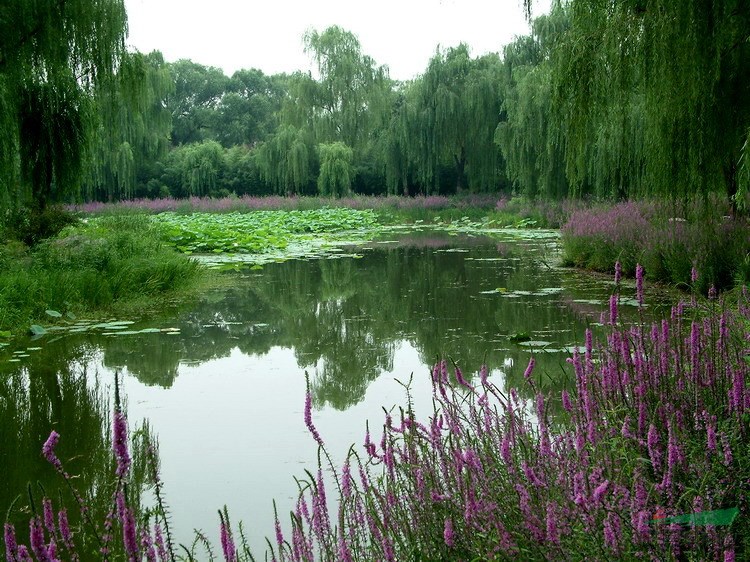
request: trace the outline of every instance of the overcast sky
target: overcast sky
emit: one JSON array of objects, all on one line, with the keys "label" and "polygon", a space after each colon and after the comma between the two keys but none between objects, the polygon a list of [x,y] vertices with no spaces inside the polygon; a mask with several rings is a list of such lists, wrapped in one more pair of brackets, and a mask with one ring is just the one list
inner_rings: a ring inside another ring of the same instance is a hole
[{"label": "overcast sky", "polygon": [[[129,21],[128,45],[142,52],[160,50],[168,62],[186,58],[205,65],[221,67],[228,76],[240,68],[257,68],[268,74],[310,69],[310,58],[303,53],[302,36],[307,29],[323,30],[332,25],[339,25],[359,37],[364,52],[378,63],[388,65],[393,79],[407,80],[424,71],[437,46],[452,47],[463,41],[469,45],[473,56],[498,51],[515,36],[529,33],[520,0],[383,0],[364,2],[353,0],[265,0],[261,2],[241,0],[125,0]],[[535,0],[536,15],[549,8],[549,0]]]}]

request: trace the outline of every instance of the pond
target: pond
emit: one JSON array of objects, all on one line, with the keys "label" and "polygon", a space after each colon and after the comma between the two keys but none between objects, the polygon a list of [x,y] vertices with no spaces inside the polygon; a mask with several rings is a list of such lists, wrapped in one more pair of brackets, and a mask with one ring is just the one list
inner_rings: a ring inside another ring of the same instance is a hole
[{"label": "pond", "polygon": [[[191,302],[152,318],[101,322],[72,319],[65,330],[52,330],[33,341],[21,341],[0,349],[0,472],[6,475],[0,485],[0,510],[25,489],[27,481],[50,481],[49,469],[38,453],[52,426],[62,435],[60,449],[85,488],[106,477],[101,431],[116,369],[123,373],[122,390],[131,424],[145,418],[159,439],[164,489],[177,541],[190,543],[194,527],[215,538],[218,527],[217,509],[226,504],[235,521],[243,520],[251,545],[262,551],[264,536],[272,534],[274,497],[283,520],[297,497],[294,476],[303,477],[305,468],[315,471],[317,449],[303,422],[305,372],[309,374],[314,406],[313,419],[335,462],[342,463],[350,444],[361,450],[367,419],[375,439],[379,439],[384,407],[405,406],[408,380],[415,411],[426,417],[432,411],[428,370],[440,358],[452,358],[468,376],[476,376],[484,361],[497,385],[523,385],[523,373],[533,352],[536,358],[535,376],[544,387],[560,390],[570,384],[566,360],[570,347],[583,342],[585,328],[598,322],[613,288],[611,279],[594,277],[555,267],[557,240],[554,232],[508,232],[488,237],[429,232],[402,233],[323,259],[293,260],[230,273],[226,283]],[[634,287],[623,289],[624,304],[632,303]]]}]

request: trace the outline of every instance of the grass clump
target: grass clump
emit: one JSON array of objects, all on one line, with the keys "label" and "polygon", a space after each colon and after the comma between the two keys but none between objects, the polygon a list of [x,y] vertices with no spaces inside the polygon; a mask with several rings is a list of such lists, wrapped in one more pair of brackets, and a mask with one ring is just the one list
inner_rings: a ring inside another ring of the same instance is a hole
[{"label": "grass clump", "polygon": [[109,310],[130,300],[163,295],[174,290],[185,288],[197,277],[200,268],[197,264],[168,247],[162,242],[160,233],[147,216],[128,215],[107,217],[64,229],[59,235],[44,240],[31,247],[12,240],[6,241],[0,248],[0,327],[14,329],[27,326],[32,322],[47,318],[45,310],[75,313]]}]

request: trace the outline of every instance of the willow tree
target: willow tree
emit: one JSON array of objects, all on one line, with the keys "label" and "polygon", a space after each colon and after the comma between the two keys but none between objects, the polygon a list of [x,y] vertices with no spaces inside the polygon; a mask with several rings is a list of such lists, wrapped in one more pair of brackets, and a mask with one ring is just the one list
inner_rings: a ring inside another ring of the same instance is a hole
[{"label": "willow tree", "polygon": [[413,129],[412,125],[416,120],[416,112],[413,97],[410,93],[411,83],[399,86],[395,94],[395,100],[392,106],[390,119],[378,140],[378,150],[381,166],[385,174],[387,193],[392,195],[399,194],[408,195],[410,181],[414,171],[411,145],[413,141],[412,134]]},{"label": "willow tree", "polygon": [[35,0],[6,0],[0,10],[0,196],[7,202],[21,203],[31,199],[40,207],[78,191],[85,159],[85,146],[97,117],[91,107],[92,92],[112,79],[124,51],[124,39],[126,31],[126,14],[123,0],[59,0],[54,2]]},{"label": "willow tree", "polygon": [[362,53],[361,46],[355,34],[333,25],[321,33],[313,30],[304,35],[305,51],[311,55],[317,67],[319,79],[313,83],[302,84],[301,95],[298,102],[310,106],[313,114],[315,131],[318,139],[322,142],[340,141],[357,150],[371,139],[372,132],[382,126],[386,120],[390,95],[390,82],[387,68],[376,64],[372,58]]},{"label": "willow tree", "polygon": [[262,178],[271,185],[276,193],[287,195],[299,194],[305,191],[314,177],[316,161],[313,145],[309,131],[288,125],[280,128],[274,136],[258,148],[256,156]]},{"label": "willow tree", "polygon": [[559,6],[548,15],[541,16],[533,21],[531,35],[518,37],[504,48],[503,60],[506,76],[506,84],[501,121],[495,133],[495,140],[500,147],[507,166],[507,174],[516,190],[531,198],[539,196],[558,198],[566,196],[568,192],[568,185],[565,173],[564,157],[565,137],[561,135],[552,113],[552,76],[550,57],[559,35],[567,29],[567,16]]},{"label": "willow tree", "polygon": [[[621,194],[630,195],[634,184],[640,193],[684,198],[720,191],[740,202],[748,188],[742,166],[747,160],[750,107],[750,0],[643,0],[623,2],[601,2],[597,0],[571,0],[568,4],[572,24],[556,52],[554,68],[555,100],[568,141],[566,158],[568,177],[580,187],[598,180],[592,171],[617,161],[623,170]],[[590,150],[600,144],[610,143],[605,152]],[[602,128],[608,129],[607,138],[601,138]]]},{"label": "willow tree", "polygon": [[320,170],[318,178],[318,190],[321,195],[328,195],[339,197],[350,194],[352,181],[352,166],[353,152],[351,148],[340,142],[336,142],[319,145],[320,161]]},{"label": "willow tree", "polygon": [[437,52],[431,60],[425,73],[414,86],[416,119],[410,124],[410,136],[413,140],[412,150],[419,178],[423,185],[438,189],[440,167],[447,162],[455,170],[456,190],[464,189],[468,177],[469,187],[475,190],[488,190],[496,187],[500,178],[501,166],[500,153],[493,140],[501,109],[502,65],[498,56],[494,54],[472,59],[466,45],[462,44],[457,47]]},{"label": "willow tree", "polygon": [[161,54],[156,51],[147,55],[136,53],[127,53],[122,58],[115,78],[117,87],[97,91],[94,100],[99,118],[93,139],[87,166],[88,172],[84,185],[87,197],[108,200],[132,197],[135,189],[136,175],[141,168],[166,154],[171,130],[171,115],[166,106],[166,98],[174,89],[173,80]]}]

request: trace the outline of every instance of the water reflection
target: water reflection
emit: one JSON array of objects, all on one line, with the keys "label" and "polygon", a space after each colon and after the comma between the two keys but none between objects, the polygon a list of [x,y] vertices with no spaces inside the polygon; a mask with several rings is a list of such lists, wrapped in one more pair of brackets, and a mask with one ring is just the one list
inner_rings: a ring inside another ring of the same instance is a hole
[{"label": "water reflection", "polygon": [[[96,493],[106,489],[111,480],[111,455],[107,438],[109,417],[107,401],[103,399],[95,378],[88,375],[81,363],[86,361],[87,350],[80,346],[65,356],[30,355],[24,367],[0,374],[0,474],[0,509],[3,515],[17,497],[10,519],[22,535],[27,532],[30,513],[27,485],[31,485],[35,497],[40,497],[42,488],[52,498],[64,497],[70,499],[69,491],[60,477],[41,455],[42,445],[54,428],[62,437],[56,451],[67,471],[74,476],[76,487],[88,500],[93,516],[103,518],[107,508],[108,495]],[[77,520],[77,509],[71,509],[71,521]]]},{"label": "water reflection", "polygon": [[[549,268],[550,240],[492,241],[487,239],[429,234],[411,235],[396,243],[377,243],[361,250],[362,258],[297,261],[266,265],[263,270],[233,277],[232,285],[206,294],[180,311],[170,310],[135,327],[176,328],[180,331],[103,336],[95,333],[69,334],[43,345],[45,360],[29,367],[55,370],[48,358],[55,357],[62,366],[82,347],[101,349],[103,366],[125,369],[147,385],[172,386],[182,365],[203,363],[229,356],[234,348],[249,356],[266,355],[273,346],[292,349],[299,365],[313,374],[316,405],[344,409],[362,400],[368,385],[384,372],[399,371],[393,362],[395,347],[405,341],[417,348],[426,367],[440,357],[451,357],[468,373],[477,373],[484,360],[491,366],[504,365],[509,381],[516,384],[531,353],[529,348],[512,343],[511,335],[523,333],[558,350],[582,342],[584,330],[604,307],[597,303],[606,301],[611,288],[605,280],[597,288],[589,277],[583,286],[570,272]],[[564,367],[564,354],[544,353],[537,360],[538,370],[551,373],[550,384],[564,384],[559,374]]]},{"label": "water reflection", "polygon": [[[234,516],[249,523],[260,544],[271,520],[271,498],[278,498],[280,513],[295,492],[292,477],[315,460],[317,453],[301,421],[305,369],[311,374],[318,427],[338,458],[361,437],[365,419],[377,420],[383,406],[404,403],[401,387],[388,382],[415,373],[415,399],[423,401],[421,413],[430,411],[427,371],[438,357],[452,357],[468,375],[476,374],[485,360],[499,384],[519,385],[532,350],[511,342],[511,336],[522,333],[558,349],[583,342],[584,329],[597,319],[612,288],[609,279],[598,280],[550,267],[555,242],[543,239],[507,240],[426,234],[404,237],[397,243],[374,243],[358,251],[362,257],[267,264],[262,270],[231,275],[229,286],[208,292],[195,301],[131,325],[124,335],[104,335],[92,329],[82,333],[63,333],[0,351],[0,407],[0,470],[9,477],[0,479],[0,507],[7,505],[28,480],[39,480],[54,490],[53,475],[39,455],[39,448],[53,426],[62,434],[61,449],[68,458],[77,456],[84,488],[95,488],[107,469],[109,452],[105,443],[106,405],[97,400],[91,372],[122,369],[128,374],[124,386],[136,418],[149,417],[160,440],[167,494],[184,541],[194,527],[214,528],[215,509],[234,497]],[[569,385],[565,353],[537,353],[537,368],[548,388]],[[9,364],[12,352],[27,346],[42,347]],[[172,329],[168,332],[134,333],[143,329]]]}]

